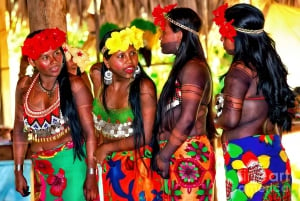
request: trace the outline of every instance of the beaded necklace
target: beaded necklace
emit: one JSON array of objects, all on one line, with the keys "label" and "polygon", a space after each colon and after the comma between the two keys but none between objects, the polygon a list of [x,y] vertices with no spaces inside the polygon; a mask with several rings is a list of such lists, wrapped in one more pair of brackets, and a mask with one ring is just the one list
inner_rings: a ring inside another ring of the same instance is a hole
[{"label": "beaded necklace", "polygon": [[38,81],[40,88],[41,88],[43,92],[47,93],[47,94],[51,100],[52,96],[53,98],[53,93],[56,88],[57,84],[58,81],[56,80],[53,85],[51,89],[50,90],[45,88],[42,83],[40,76],[39,77],[39,83]]},{"label": "beaded necklace", "polygon": [[31,91],[36,82],[39,77],[39,73],[38,73],[31,84],[26,94],[24,106],[25,110],[26,113],[31,116],[35,118],[42,118],[46,116],[52,112],[55,108],[59,107],[60,103],[60,98],[59,89],[57,92],[57,97],[58,97],[54,104],[53,104],[48,108],[44,110],[40,111],[33,111],[29,108],[28,103],[29,94]]}]

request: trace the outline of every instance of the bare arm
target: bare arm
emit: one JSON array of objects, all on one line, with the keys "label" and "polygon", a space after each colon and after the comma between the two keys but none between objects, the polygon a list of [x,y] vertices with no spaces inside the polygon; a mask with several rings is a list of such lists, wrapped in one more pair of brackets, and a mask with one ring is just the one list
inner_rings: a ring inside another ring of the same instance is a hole
[{"label": "bare arm", "polygon": [[87,159],[86,157],[87,165],[87,175],[85,185],[85,195],[87,200],[91,200],[95,199],[98,193],[96,178],[96,164],[93,158],[94,153],[96,149],[96,145],[97,143],[96,139],[93,119],[92,114],[92,104],[93,98],[91,93],[88,88],[80,77],[74,76],[70,77],[71,82],[72,90],[77,109],[82,130],[86,140]]},{"label": "bare arm", "polygon": [[93,65],[90,69],[90,76],[92,83],[93,87],[94,97],[99,97],[99,94],[102,82],[101,73],[101,69],[102,65],[101,63],[97,63]]},{"label": "bare arm", "polygon": [[[156,110],[156,101],[157,101],[155,88],[154,87],[152,83],[148,80],[143,80],[143,81],[141,85],[141,92],[140,96],[141,100],[141,110],[143,121],[144,131],[145,135],[145,144],[149,144],[151,140],[152,136],[152,130],[154,122]],[[110,142],[108,143],[102,144],[102,145],[98,147],[96,155],[99,162],[101,165],[107,154],[114,152],[120,151],[133,150],[135,149],[134,140],[134,136],[131,136],[124,139]],[[142,146],[144,142],[140,142]]]},{"label": "bare arm", "polygon": [[22,196],[25,195],[27,188],[27,182],[23,175],[23,165],[28,146],[27,135],[25,137],[25,135],[23,131],[24,125],[23,116],[24,112],[23,107],[23,102],[24,98],[23,96],[25,92],[25,88],[26,80],[29,79],[26,75],[18,81],[16,89],[15,98],[15,116],[13,132],[13,152],[15,167],[15,175],[16,189]]},{"label": "bare arm", "polygon": [[160,175],[165,178],[168,177],[169,163],[170,159],[172,155],[182,144],[186,140],[193,128],[195,124],[196,119],[198,110],[203,96],[203,92],[205,88],[205,85],[210,83],[210,78],[208,69],[205,63],[193,61],[187,63],[180,75],[182,97],[181,110],[179,117],[176,121],[175,127],[172,129],[171,134],[167,143],[163,149],[160,152],[156,159],[156,160]]},{"label": "bare arm", "polygon": [[242,109],[245,96],[247,92],[252,79],[250,70],[240,65],[236,65],[231,67],[225,79],[224,88],[224,106],[221,114],[216,120],[216,124],[225,130],[231,129],[236,127],[239,123],[242,115]]}]

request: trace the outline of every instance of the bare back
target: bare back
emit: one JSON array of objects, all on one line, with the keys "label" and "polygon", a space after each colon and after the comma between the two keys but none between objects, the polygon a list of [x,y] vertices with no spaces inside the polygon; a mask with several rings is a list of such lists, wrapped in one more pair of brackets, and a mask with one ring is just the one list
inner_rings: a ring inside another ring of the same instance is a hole
[{"label": "bare back", "polygon": [[227,140],[236,139],[257,134],[262,134],[267,131],[265,131],[264,127],[265,121],[269,123],[267,130],[273,130],[274,126],[270,123],[267,116],[268,114],[268,105],[261,91],[257,91],[258,77],[255,71],[247,67],[241,62],[235,62],[230,68],[226,76],[225,80],[224,91],[224,107],[221,116],[217,120],[217,124],[220,125],[223,130],[222,140]]}]

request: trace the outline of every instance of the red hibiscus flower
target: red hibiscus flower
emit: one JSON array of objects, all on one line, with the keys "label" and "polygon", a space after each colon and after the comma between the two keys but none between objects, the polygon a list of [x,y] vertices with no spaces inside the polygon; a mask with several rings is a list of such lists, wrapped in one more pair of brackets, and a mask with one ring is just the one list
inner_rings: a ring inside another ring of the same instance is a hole
[{"label": "red hibiscus flower", "polygon": [[53,174],[54,170],[51,163],[47,160],[36,160],[35,163],[35,168],[37,169],[44,174]]},{"label": "red hibiscus flower", "polygon": [[52,175],[54,174],[48,176],[47,181],[48,184],[51,185],[50,189],[50,193],[55,196],[60,197],[61,197],[63,192],[66,187],[67,183],[67,181],[65,177],[65,173],[63,169],[59,169],[59,171],[56,175]]}]

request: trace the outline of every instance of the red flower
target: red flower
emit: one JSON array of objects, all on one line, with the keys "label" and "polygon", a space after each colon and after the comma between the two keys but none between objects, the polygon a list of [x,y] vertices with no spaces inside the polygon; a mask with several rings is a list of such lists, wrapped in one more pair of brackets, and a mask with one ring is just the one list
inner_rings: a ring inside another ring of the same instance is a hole
[{"label": "red flower", "polygon": [[226,2],[225,4],[219,7],[213,11],[213,13],[215,17],[214,16],[213,21],[217,24],[215,25],[220,25],[224,23],[224,21],[226,21],[225,17],[223,16],[225,16],[225,12],[228,7],[228,5]]},{"label": "red flower", "polygon": [[242,156],[242,160],[244,164],[246,167],[245,168],[237,169],[237,173],[241,184],[246,184],[252,181],[263,184],[267,182],[274,177],[273,173],[267,168],[263,168],[260,163],[257,157],[251,152],[247,152]]},{"label": "red flower", "polygon": [[42,31],[35,35],[31,38],[27,38],[24,42],[23,46],[22,47],[22,54],[27,56],[35,60],[38,59],[41,54],[51,49],[55,50],[56,49],[61,46],[66,40],[66,36],[65,32],[62,31],[57,28],[50,28]]},{"label": "red flower", "polygon": [[233,39],[236,35],[236,31],[232,25],[232,24],[234,20],[233,19],[229,22],[224,22],[224,24],[220,26],[220,27],[219,31],[222,36],[229,39],[233,42],[234,42],[234,39]]},{"label": "red flower", "polygon": [[171,4],[163,8],[162,8],[159,3],[159,5],[154,8],[152,12],[152,15],[154,19],[154,24],[158,26],[163,30],[165,30],[165,22],[166,24],[165,18],[165,14],[167,13],[175,7],[178,5],[176,4]]},{"label": "red flower", "polygon": [[47,160],[36,160],[35,163],[35,168],[37,169],[44,174],[53,174],[54,170],[51,163]]},{"label": "red flower", "polygon": [[225,16],[225,12],[228,7],[228,5],[227,3],[223,5],[214,10],[213,13],[215,17],[214,16],[213,21],[220,27],[219,30],[220,34],[224,37],[230,39],[233,43],[234,39],[233,39],[236,35],[236,31],[232,24],[234,22],[233,18],[230,22],[227,22]]},{"label": "red flower", "polygon": [[54,196],[61,197],[63,192],[66,187],[67,183],[67,181],[65,177],[65,173],[63,169],[59,169],[59,172],[55,175],[52,174],[48,176],[47,181],[48,184],[51,185],[50,189],[50,193],[54,195]]}]

